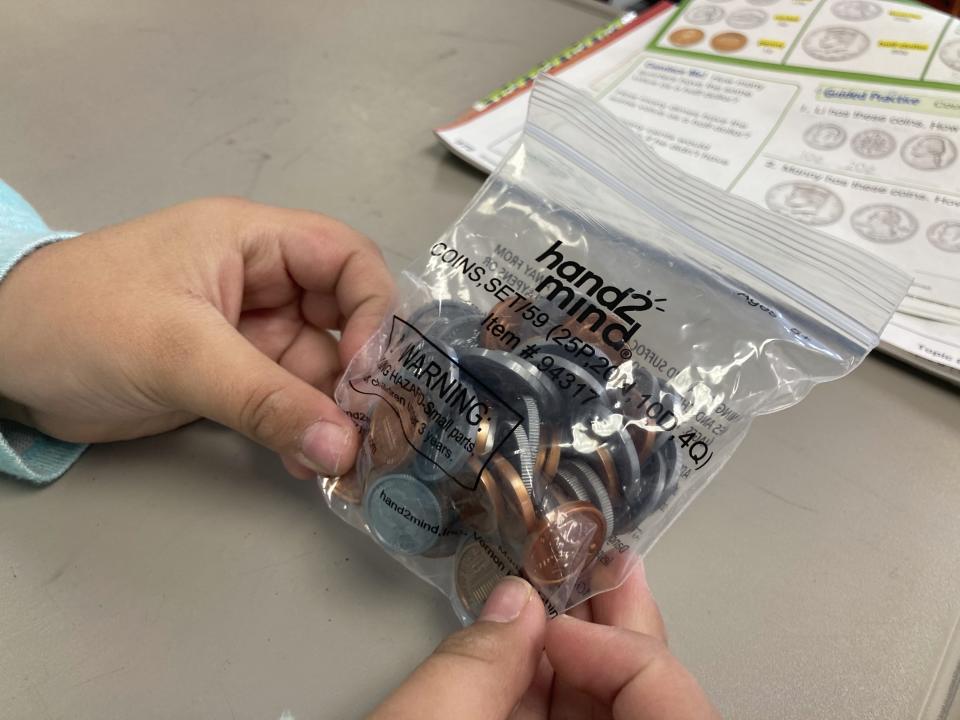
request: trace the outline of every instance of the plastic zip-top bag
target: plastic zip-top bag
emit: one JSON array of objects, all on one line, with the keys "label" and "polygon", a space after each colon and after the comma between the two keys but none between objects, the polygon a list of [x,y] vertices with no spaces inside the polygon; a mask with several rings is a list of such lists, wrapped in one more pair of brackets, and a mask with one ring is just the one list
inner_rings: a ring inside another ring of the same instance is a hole
[{"label": "plastic zip-top bag", "polygon": [[320,481],[330,506],[410,569],[446,593],[464,623],[475,618],[490,591],[504,574],[522,575],[538,589],[551,616],[616,585],[732,455],[755,416],[783,409],[802,399],[815,384],[841,377],[861,363],[908,288],[910,278],[876,257],[723,192],[663,161],[608,112],[558,80],[542,76],[533,91],[522,139],[454,223],[401,278],[396,311],[350,364],[337,388],[337,401],[355,420],[363,441],[356,466],[348,475]]}]

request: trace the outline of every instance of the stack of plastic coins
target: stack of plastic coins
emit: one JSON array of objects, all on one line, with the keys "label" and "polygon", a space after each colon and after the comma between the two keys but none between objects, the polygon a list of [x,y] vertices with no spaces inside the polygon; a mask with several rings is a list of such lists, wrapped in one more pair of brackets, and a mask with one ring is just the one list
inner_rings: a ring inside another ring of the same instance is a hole
[{"label": "stack of plastic coins", "polygon": [[[364,521],[373,537],[391,553],[447,560],[455,603],[465,616],[475,617],[496,581],[505,574],[521,574],[547,595],[554,588],[573,583],[586,572],[612,536],[632,533],[677,490],[680,466],[678,447],[663,419],[673,419],[678,401],[665,384],[634,362],[614,363],[598,328],[583,327],[557,312],[545,315],[539,325],[529,322],[505,300],[486,312],[460,301],[434,301],[414,311],[406,322],[450,362],[445,381],[470,388],[489,410],[475,425],[423,424],[414,432],[405,413],[385,396],[373,405],[356,480],[344,486],[341,500],[361,503]],[[432,389],[422,391],[425,404],[435,399]]]}]

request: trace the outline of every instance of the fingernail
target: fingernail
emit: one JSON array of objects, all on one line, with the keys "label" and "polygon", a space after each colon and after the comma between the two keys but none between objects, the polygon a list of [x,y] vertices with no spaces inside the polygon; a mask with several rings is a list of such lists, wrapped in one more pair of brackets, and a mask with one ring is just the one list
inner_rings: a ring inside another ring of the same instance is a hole
[{"label": "fingernail", "polygon": [[504,623],[515,620],[520,614],[530,600],[532,593],[532,587],[520,577],[510,576],[500,582],[489,596],[480,615],[479,620]]},{"label": "fingernail", "polygon": [[351,442],[354,430],[328,421],[320,421],[307,428],[301,441],[301,450],[297,459],[320,474],[333,476],[341,474],[344,469],[345,452]]}]

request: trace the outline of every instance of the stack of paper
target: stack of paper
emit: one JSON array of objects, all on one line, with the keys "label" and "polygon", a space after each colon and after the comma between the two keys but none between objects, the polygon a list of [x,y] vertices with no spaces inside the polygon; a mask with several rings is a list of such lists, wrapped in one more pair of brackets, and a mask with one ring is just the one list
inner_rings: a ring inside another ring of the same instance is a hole
[{"label": "stack of paper", "polygon": [[[688,0],[677,9],[664,3],[639,16],[629,15],[598,31],[541,67],[590,92],[667,159],[688,172],[786,216],[867,249],[914,274],[912,290],[882,337],[885,348],[948,378],[960,377],[960,21],[925,6],[878,0]],[[489,172],[510,149],[523,128],[530,73],[477,104],[466,116],[437,132],[455,153]]]}]

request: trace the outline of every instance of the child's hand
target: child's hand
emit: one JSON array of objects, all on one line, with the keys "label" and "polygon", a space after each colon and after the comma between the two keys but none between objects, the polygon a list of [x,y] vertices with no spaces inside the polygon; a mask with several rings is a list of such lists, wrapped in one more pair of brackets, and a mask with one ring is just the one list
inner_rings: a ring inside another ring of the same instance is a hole
[{"label": "child's hand", "polygon": [[502,581],[489,598],[478,622],[446,639],[428,659],[370,716],[369,720],[439,720],[444,717],[465,720],[564,720],[584,718],[615,720],[719,720],[719,716],[696,681],[667,649],[663,620],[639,567],[621,587],[598,596],[572,610],[571,614],[546,623],[544,608],[536,592],[524,581],[517,578]]},{"label": "child's hand", "polygon": [[[392,298],[392,279],[375,244],[348,227],[320,214],[268,207],[236,199],[213,199],[191,202],[40,249],[19,263],[0,285],[0,395],[11,408],[5,414],[56,437],[69,441],[94,442],[133,438],[173,429],[203,415],[233,428],[281,454],[288,469],[300,478],[312,475],[305,465],[323,474],[337,474],[352,465],[357,447],[357,431],[329,396],[338,373],[379,324]],[[343,330],[339,344],[327,330]]]}]

